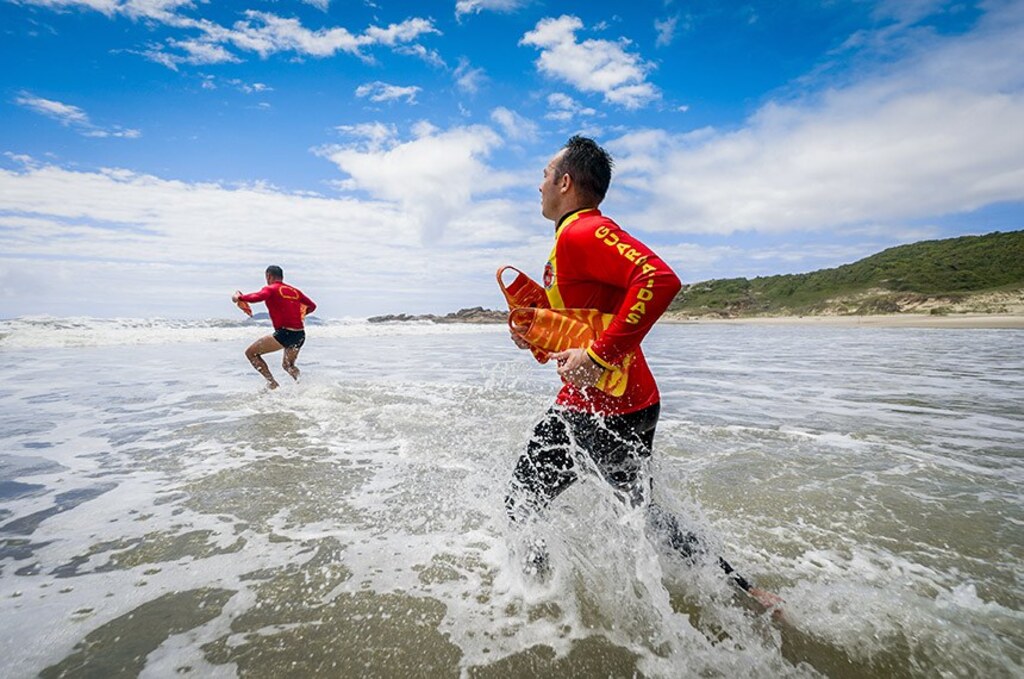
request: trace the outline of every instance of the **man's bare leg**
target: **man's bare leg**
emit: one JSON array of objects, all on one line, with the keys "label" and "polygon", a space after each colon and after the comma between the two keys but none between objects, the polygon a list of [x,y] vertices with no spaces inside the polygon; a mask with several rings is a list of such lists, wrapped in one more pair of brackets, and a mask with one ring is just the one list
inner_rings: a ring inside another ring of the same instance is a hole
[{"label": "man's bare leg", "polygon": [[283,349],[282,345],[271,335],[268,335],[259,339],[247,348],[245,352],[246,357],[252,365],[267,381],[269,389],[276,389],[279,385],[271,373],[267,364],[262,357],[263,354],[270,353]]},{"label": "man's bare leg", "polygon": [[300,371],[295,364],[301,347],[284,348],[284,355],[282,361],[282,366],[287,373],[297,382],[301,371]]}]

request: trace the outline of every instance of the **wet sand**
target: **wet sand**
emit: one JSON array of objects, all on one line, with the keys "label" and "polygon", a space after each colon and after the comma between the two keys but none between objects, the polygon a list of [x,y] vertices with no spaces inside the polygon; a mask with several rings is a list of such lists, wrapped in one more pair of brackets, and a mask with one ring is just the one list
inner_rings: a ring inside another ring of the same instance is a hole
[{"label": "wet sand", "polygon": [[840,327],[947,328],[981,329],[1024,328],[1024,314],[977,314],[947,315],[943,316],[926,314],[894,314],[892,315],[753,317],[729,319],[679,317],[663,316],[661,321],[671,323],[725,324],[786,325],[803,325]]}]

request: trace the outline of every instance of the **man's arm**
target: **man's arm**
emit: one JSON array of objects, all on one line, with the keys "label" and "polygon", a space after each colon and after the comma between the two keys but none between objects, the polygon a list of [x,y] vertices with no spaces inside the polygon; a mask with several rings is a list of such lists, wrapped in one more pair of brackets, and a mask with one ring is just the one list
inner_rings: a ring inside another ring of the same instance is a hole
[{"label": "man's arm", "polygon": [[306,314],[312,314],[316,310],[317,306],[313,301],[300,291],[300,303],[306,306]]},{"label": "man's arm", "polygon": [[272,290],[268,285],[257,292],[240,295],[238,295],[235,301],[256,302],[262,302],[269,298]]},{"label": "man's arm", "polygon": [[618,366],[623,358],[637,349],[643,339],[667,308],[681,287],[679,279],[669,266],[643,243],[620,229],[599,223],[595,228],[578,228],[566,234],[572,238],[565,246],[574,248],[574,256],[582,256],[581,269],[587,277],[627,291],[611,325],[591,345],[587,353],[597,363],[606,368]]}]

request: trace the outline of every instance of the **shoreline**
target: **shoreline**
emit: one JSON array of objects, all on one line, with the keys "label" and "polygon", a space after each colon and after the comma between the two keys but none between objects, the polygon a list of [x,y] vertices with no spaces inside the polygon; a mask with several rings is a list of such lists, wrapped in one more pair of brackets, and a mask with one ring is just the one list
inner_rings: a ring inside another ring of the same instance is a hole
[{"label": "shoreline", "polygon": [[664,315],[659,322],[675,324],[710,324],[797,325],[831,327],[921,328],[1003,329],[1024,329],[1024,314],[970,314],[954,315],[904,314],[849,316],[781,316],[763,317],[717,318],[686,317]]}]

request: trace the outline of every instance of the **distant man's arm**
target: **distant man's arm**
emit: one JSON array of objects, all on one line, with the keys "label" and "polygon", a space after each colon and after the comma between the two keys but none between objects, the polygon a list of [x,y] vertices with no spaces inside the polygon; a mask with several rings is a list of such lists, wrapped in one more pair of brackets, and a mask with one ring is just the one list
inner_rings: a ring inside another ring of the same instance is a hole
[{"label": "distant man's arm", "polygon": [[303,293],[300,292],[300,303],[306,306],[306,314],[312,314],[316,310],[317,306],[314,302]]},{"label": "distant man's arm", "polygon": [[235,295],[233,295],[232,300],[237,303],[238,301],[253,302],[261,302],[266,300],[270,295],[272,291],[270,287],[268,286],[254,293],[242,294],[236,291]]}]

